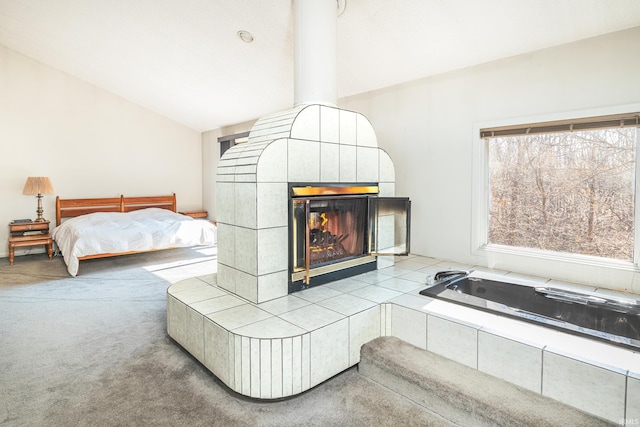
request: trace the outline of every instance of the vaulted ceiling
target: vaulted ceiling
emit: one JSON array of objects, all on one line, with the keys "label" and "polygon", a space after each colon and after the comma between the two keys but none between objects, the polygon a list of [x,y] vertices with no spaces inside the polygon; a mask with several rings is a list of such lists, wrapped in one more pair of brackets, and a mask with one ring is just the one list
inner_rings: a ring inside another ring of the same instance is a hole
[{"label": "vaulted ceiling", "polygon": [[[0,44],[50,66],[54,67],[199,131],[208,130],[246,121],[293,106],[293,23],[292,0],[0,0]],[[640,0],[346,0],[346,8],[338,19],[338,98],[349,96],[428,76],[624,29],[640,25]],[[252,43],[244,43],[236,34],[241,30],[249,31],[255,38]]]}]

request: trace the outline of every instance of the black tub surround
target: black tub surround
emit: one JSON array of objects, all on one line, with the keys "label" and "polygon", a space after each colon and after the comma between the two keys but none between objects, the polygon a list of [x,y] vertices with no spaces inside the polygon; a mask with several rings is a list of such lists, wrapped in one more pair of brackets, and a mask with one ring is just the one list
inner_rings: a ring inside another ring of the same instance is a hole
[{"label": "black tub surround", "polygon": [[511,317],[579,335],[585,336],[640,351],[640,303],[637,299],[607,296],[596,293],[579,292],[563,288],[546,286],[531,286],[482,277],[482,273],[477,273],[462,271],[442,271],[435,275],[436,283],[421,291],[422,295],[455,303],[489,312]]}]

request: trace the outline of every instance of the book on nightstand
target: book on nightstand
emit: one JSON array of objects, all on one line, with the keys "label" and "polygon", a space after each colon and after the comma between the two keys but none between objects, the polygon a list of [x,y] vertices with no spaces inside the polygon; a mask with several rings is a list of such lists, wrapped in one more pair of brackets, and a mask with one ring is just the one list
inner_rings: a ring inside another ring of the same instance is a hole
[{"label": "book on nightstand", "polygon": [[11,221],[12,224],[27,223],[29,223],[33,221],[30,219],[15,219]]}]

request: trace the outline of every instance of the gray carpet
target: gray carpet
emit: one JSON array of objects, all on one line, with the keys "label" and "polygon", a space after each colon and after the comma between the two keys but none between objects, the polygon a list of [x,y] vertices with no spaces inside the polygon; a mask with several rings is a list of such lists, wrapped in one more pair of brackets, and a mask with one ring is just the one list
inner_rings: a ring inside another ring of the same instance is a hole
[{"label": "gray carpet", "polygon": [[206,250],[180,249],[81,262],[79,276],[75,278],[69,276],[61,256],[50,261],[42,254],[16,257],[15,265],[10,267],[6,258],[0,260],[0,426],[127,426],[132,425],[177,426],[181,425],[232,426],[376,426],[447,425],[444,421],[410,401],[363,377],[353,368],[301,395],[284,400],[267,402],[248,399],[233,393],[166,334],[166,290],[170,284],[188,277],[215,273],[215,247]]}]

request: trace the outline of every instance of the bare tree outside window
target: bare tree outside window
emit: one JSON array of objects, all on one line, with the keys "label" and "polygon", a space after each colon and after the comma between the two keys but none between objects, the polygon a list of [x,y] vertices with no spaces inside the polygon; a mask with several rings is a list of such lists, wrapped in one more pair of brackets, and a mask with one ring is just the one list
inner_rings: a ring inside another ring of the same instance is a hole
[{"label": "bare tree outside window", "polygon": [[614,127],[603,129],[485,138],[488,145],[490,198],[488,243],[576,254],[590,255],[633,262],[634,248],[634,208],[637,132],[635,127]]}]

